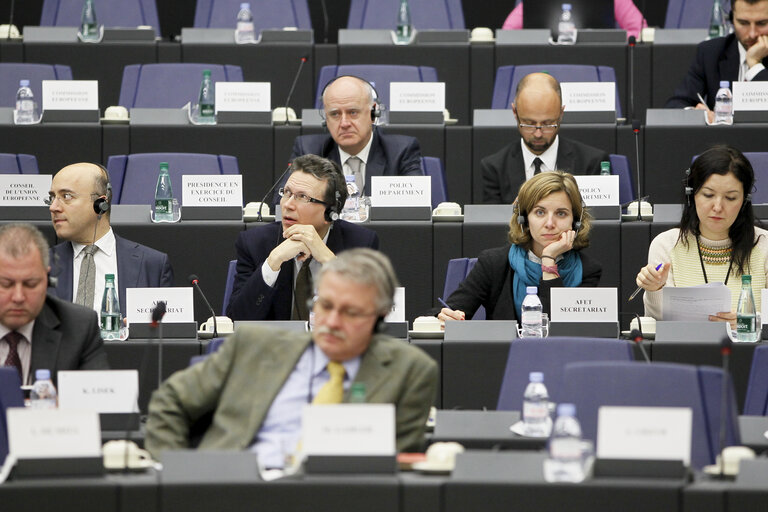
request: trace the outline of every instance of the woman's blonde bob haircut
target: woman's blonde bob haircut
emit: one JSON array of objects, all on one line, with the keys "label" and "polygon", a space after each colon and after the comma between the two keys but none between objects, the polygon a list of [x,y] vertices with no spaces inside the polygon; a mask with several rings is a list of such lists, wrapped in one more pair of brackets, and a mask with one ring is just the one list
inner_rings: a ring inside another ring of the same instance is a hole
[{"label": "woman's blonde bob haircut", "polygon": [[515,202],[515,207],[509,225],[508,237],[510,242],[520,246],[527,250],[531,250],[534,242],[527,225],[522,225],[517,221],[520,215],[526,216],[531,212],[538,202],[553,193],[563,191],[569,196],[574,223],[580,220],[581,225],[573,244],[573,249],[581,249],[589,246],[589,234],[591,227],[591,217],[588,211],[584,209],[579,189],[574,177],[568,173],[560,171],[538,173],[523,184]]}]

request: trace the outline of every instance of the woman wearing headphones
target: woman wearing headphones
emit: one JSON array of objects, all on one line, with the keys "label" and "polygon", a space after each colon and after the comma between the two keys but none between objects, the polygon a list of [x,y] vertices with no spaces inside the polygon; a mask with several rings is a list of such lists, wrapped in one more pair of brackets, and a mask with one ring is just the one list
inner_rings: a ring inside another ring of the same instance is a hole
[{"label": "woman wearing headphones", "polygon": [[597,286],[602,272],[601,264],[578,251],[589,245],[590,215],[584,209],[578,186],[572,174],[556,171],[536,174],[521,187],[510,222],[509,239],[511,243],[501,247],[483,251],[471,272],[446,301],[450,308],[443,308],[437,316],[442,320],[462,320],[473,315],[480,305],[485,306],[487,319],[519,319],[521,306],[528,286],[536,286],[545,312],[549,311],[550,288],[557,287]]},{"label": "woman wearing headphones", "polygon": [[718,312],[708,316],[711,321],[736,321],[735,311],[741,286],[741,274],[751,275],[756,307],[760,311],[760,289],[765,287],[768,270],[768,232],[756,227],[749,194],[754,184],[754,173],[750,162],[739,150],[727,145],[718,145],[709,149],[696,158],[687,174],[685,190],[686,201],[679,227],[661,233],[651,242],[647,266],[642,268],[635,281],[644,291],[645,315],[662,320],[662,287],[667,286],[692,286],[721,281],[732,291],[732,311]]}]

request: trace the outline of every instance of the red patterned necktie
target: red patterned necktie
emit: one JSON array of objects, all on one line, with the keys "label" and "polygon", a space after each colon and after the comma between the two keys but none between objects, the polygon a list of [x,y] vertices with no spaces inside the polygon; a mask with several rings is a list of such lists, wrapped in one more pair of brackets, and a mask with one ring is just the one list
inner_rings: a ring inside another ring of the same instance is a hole
[{"label": "red patterned necktie", "polygon": [[9,367],[15,367],[19,373],[20,377],[23,383],[23,373],[21,360],[18,351],[18,345],[23,338],[22,335],[15,331],[11,331],[4,336],[4,338],[8,344],[9,348],[8,354],[3,365]]}]

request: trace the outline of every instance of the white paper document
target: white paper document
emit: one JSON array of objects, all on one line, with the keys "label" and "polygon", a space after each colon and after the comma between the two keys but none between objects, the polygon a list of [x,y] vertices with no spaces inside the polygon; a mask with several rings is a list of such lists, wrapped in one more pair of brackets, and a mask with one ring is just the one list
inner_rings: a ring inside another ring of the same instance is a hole
[{"label": "white paper document", "polygon": [[703,285],[690,287],[663,287],[662,313],[664,321],[708,321],[708,316],[720,312],[731,312],[731,291],[722,283],[711,283]]}]

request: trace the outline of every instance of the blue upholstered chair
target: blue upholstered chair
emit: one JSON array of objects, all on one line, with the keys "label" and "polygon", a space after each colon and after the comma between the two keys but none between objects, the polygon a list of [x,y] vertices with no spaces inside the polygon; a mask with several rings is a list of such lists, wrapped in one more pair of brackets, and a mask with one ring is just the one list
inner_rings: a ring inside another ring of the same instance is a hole
[{"label": "blue upholstered chair", "polygon": [[[254,27],[257,33],[264,29],[281,29],[285,27],[295,27],[301,29],[312,29],[311,20],[307,0],[250,0],[251,9],[254,15]],[[194,27],[201,28],[235,28],[237,15],[240,9],[241,0],[197,0],[195,12]]]},{"label": "blue upholstered chair", "polygon": [[39,172],[37,161],[35,155],[19,154],[14,154],[0,153],[0,174],[38,174]]},{"label": "blue upholstered chair", "polygon": [[[427,29],[464,29],[465,25],[462,4],[461,0],[409,0],[409,4],[412,22],[416,30]],[[351,0],[347,29],[395,29],[400,0]]]},{"label": "blue upholstered chair", "polygon": [[70,66],[64,65],[37,64],[31,63],[7,63],[0,63],[0,107],[15,108],[15,97],[19,87],[20,80],[28,79],[35,98],[39,105],[41,104],[43,80],[72,80],[72,72]]},{"label": "blue upholstered chair", "polygon": [[[160,24],[155,0],[94,0],[94,7],[98,23],[107,27],[135,27],[144,25],[153,27],[157,36],[160,36]],[[42,9],[40,26],[80,26],[83,4],[83,0],[44,0]]]}]

